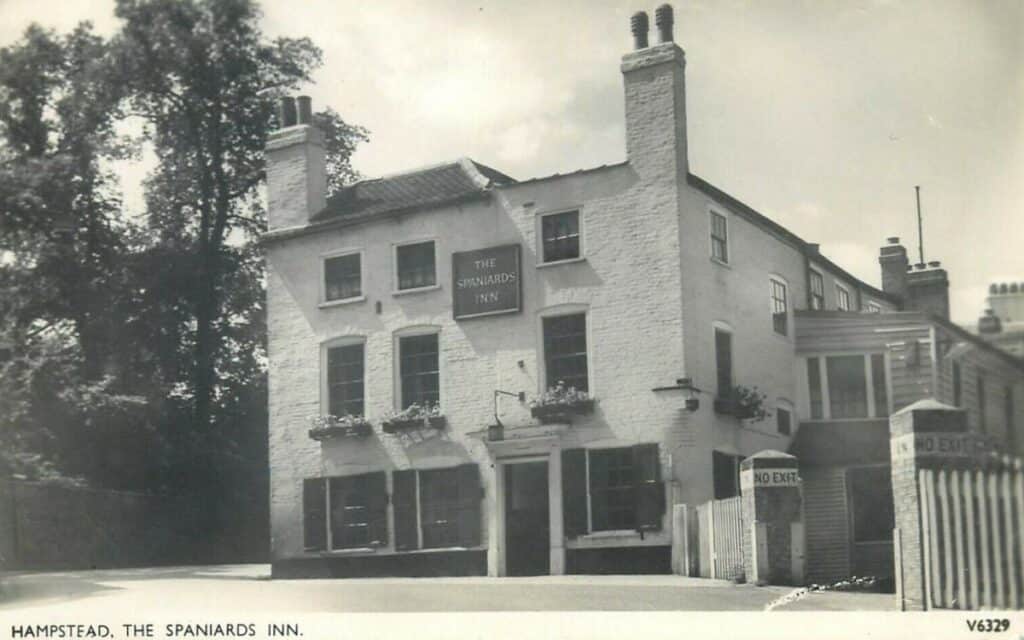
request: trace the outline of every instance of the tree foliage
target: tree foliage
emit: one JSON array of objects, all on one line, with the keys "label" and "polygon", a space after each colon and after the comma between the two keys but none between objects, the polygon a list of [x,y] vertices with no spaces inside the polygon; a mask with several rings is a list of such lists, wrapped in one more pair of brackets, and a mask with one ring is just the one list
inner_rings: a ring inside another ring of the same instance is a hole
[{"label": "tree foliage", "polygon": [[[211,527],[228,517],[217,505],[266,503],[266,393],[263,261],[255,241],[266,225],[260,188],[265,176],[263,152],[278,97],[296,92],[322,62],[321,51],[306,38],[267,39],[261,31],[259,8],[250,0],[116,0],[115,13],[123,25],[110,41],[103,40],[85,23],[65,36],[33,25],[18,42],[0,52],[0,473],[72,478],[98,486],[200,492],[221,488],[208,501]],[[325,134],[331,190],[357,178],[350,156],[368,134],[329,109],[314,117]],[[138,159],[144,148],[156,161],[144,184],[145,211],[125,211],[113,166]]]}]

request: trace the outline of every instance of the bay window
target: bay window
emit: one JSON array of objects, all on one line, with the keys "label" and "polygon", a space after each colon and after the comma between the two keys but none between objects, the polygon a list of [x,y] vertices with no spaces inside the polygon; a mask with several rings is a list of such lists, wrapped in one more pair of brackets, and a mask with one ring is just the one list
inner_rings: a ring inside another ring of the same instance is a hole
[{"label": "bay window", "polygon": [[815,420],[883,418],[889,415],[889,397],[887,379],[887,368],[883,353],[870,354],[831,355],[807,358],[807,371],[809,410],[810,418]]}]

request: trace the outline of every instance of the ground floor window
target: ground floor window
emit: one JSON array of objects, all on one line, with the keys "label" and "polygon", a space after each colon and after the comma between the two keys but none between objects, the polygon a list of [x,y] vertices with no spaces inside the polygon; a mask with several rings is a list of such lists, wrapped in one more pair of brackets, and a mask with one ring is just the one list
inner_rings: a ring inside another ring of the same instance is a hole
[{"label": "ground floor window", "polygon": [[853,538],[854,543],[871,542],[891,542],[894,525],[894,506],[890,467],[886,464],[876,466],[854,467],[847,470],[847,487]]},{"label": "ground floor window", "polygon": [[665,496],[657,444],[641,444],[629,447],[594,449],[566,449],[562,453],[563,507],[566,536],[573,537],[599,531],[632,530],[659,530],[665,507]]},{"label": "ground floor window", "polygon": [[393,472],[393,498],[395,518],[395,542],[397,550],[411,550],[421,548],[472,547],[481,545],[481,502],[483,495],[478,467],[475,463],[450,468],[427,470],[403,470]]},{"label": "ground floor window", "polygon": [[304,545],[307,550],[344,549],[382,546],[388,543],[387,514],[388,498],[384,471],[348,476],[306,479],[303,484],[304,530]]},{"label": "ground floor window", "polygon": [[450,468],[427,470],[401,470],[392,472],[391,496],[388,495],[386,473],[380,472],[325,478],[310,478],[303,481],[303,513],[304,547],[307,551],[334,550],[384,546],[388,544],[388,504],[392,504],[395,547],[398,551],[424,548],[473,547],[481,544],[481,500],[483,496],[478,467],[475,463]]}]

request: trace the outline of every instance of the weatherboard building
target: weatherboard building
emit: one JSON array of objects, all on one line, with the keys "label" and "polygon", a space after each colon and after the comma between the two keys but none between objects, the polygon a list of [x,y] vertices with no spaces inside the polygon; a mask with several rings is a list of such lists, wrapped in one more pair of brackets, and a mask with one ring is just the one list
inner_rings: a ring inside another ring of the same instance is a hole
[{"label": "weatherboard building", "polygon": [[[885,537],[857,556],[855,509],[886,496],[884,461],[875,460],[889,412],[934,392],[945,355],[931,351],[937,326],[989,362],[1000,394],[1021,382],[1016,363],[948,324],[948,280],[940,265],[911,268],[897,239],[882,248],[883,288],[878,290],[854,277],[803,240],[692,173],[688,164],[684,52],[673,42],[671,7],[656,11],[657,43],[649,43],[646,14],[632,18],[635,49],[622,58],[626,113],[626,161],[522,182],[467,158],[357,183],[328,198],[324,146],[306,98],[282,101],[282,125],[267,145],[269,229],[264,238],[267,261],[272,560],[274,576],[469,575],[698,572],[698,544],[682,544],[673,508],[739,494],[739,460],[763,450],[798,451],[806,496],[807,574],[837,575],[868,562],[885,569]],[[891,372],[910,344],[919,365],[915,386],[899,387]],[[864,448],[858,456],[828,457],[829,443],[819,436],[834,433]],[[988,428],[1006,441],[1013,421]],[[883,469],[861,482],[849,469]]]}]

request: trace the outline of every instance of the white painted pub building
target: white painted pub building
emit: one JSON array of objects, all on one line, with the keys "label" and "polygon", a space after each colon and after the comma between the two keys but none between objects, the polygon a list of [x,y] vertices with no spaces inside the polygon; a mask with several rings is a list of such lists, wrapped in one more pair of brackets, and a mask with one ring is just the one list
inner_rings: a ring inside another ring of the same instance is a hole
[{"label": "white painted pub building", "polygon": [[672,535],[672,508],[738,494],[738,461],[762,450],[790,451],[799,458],[804,479],[808,577],[820,579],[891,569],[891,495],[887,468],[888,414],[924,396],[972,404],[975,423],[1001,446],[1016,448],[1024,397],[1020,362],[949,324],[947,273],[936,263],[911,267],[897,238],[882,248],[883,289],[861,282],[803,240],[692,173],[688,164],[684,52],[672,40],[672,11],[666,4],[656,12],[657,43],[649,43],[646,14],[633,16],[634,49],[622,57],[626,126],[625,162],[522,182],[467,158],[356,183],[327,198],[325,151],[306,98],[282,101],[281,128],[271,134],[267,149],[269,230],[265,235],[268,292],[272,559],[274,576],[455,575],[520,575],[576,573],[664,573],[690,566]]}]

